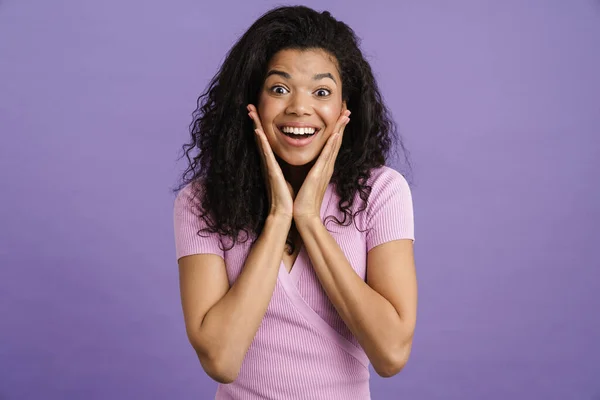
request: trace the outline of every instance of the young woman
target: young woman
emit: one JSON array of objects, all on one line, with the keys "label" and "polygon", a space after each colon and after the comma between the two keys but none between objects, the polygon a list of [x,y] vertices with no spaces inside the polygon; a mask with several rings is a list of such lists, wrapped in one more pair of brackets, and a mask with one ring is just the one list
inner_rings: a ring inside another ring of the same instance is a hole
[{"label": "young woman", "polygon": [[414,230],[411,191],[403,175],[384,165],[396,131],[378,90],[371,68],[361,53],[352,29],[326,12],[320,13],[305,7],[279,7],[260,17],[230,50],[222,66],[201,98],[191,131],[191,142],[183,147],[189,163],[174,205],[175,235],[182,303],[187,335],[206,373],[220,383],[216,399],[369,399],[369,362],[380,376],[391,377],[401,370],[409,357],[416,320],[417,290],[413,252]]}]

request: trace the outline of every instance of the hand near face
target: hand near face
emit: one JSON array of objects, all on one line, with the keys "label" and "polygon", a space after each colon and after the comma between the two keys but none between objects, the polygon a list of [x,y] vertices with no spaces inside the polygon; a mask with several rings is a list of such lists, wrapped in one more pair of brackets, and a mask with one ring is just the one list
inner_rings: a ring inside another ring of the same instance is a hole
[{"label": "hand near face", "polygon": [[261,156],[261,166],[266,185],[269,202],[270,215],[284,216],[291,219],[293,216],[293,190],[291,184],[287,182],[269,144],[266,136],[263,130],[262,125],[255,106],[250,104],[247,108],[249,112],[249,116],[253,120],[255,129],[255,140]]},{"label": "hand near face", "polygon": [[309,172],[295,198],[293,205],[293,217],[296,223],[306,219],[315,218],[320,219],[320,210],[325,192],[329,184],[334,169],[335,161],[339,152],[343,138],[344,129],[349,122],[350,111],[344,109],[336,124],[332,134],[328,139],[317,160]]}]

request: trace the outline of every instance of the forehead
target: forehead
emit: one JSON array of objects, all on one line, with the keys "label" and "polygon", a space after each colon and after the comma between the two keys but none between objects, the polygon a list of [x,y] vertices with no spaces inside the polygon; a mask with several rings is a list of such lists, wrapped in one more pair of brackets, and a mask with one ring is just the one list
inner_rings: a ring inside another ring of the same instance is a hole
[{"label": "forehead", "polygon": [[339,78],[337,62],[333,56],[326,52],[318,49],[312,50],[306,50],[286,49],[278,52],[272,57],[268,64],[268,70],[275,69],[290,73],[294,79],[303,76],[311,78],[313,75],[328,72]]}]

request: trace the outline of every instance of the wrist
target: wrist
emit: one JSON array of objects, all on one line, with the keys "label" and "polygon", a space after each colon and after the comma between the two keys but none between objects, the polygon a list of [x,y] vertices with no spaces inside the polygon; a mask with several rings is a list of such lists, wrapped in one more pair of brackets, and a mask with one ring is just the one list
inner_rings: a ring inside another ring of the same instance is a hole
[{"label": "wrist", "polygon": [[293,218],[291,215],[287,215],[282,213],[271,213],[267,215],[266,223],[267,223],[279,225],[289,225],[291,226]]},{"label": "wrist", "polygon": [[294,222],[297,227],[303,225],[303,226],[307,226],[315,224],[322,224],[320,216],[316,215],[310,215],[308,216],[293,216]]}]

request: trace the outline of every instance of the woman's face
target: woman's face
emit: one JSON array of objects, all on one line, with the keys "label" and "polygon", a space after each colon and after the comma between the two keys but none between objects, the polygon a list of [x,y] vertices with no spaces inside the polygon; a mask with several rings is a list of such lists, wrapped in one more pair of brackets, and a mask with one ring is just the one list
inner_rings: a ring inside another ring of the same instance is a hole
[{"label": "woman's face", "polygon": [[[259,96],[257,109],[265,134],[274,153],[282,160],[293,166],[301,166],[309,163],[317,158],[328,139],[332,135],[335,124],[346,107],[342,99],[341,77],[331,55],[321,50],[287,50],[276,53],[268,63],[267,76]],[[313,128],[315,132],[312,137],[295,135],[302,141],[286,136],[284,131],[290,134],[306,133],[311,134]],[[311,142],[306,145],[301,142]]]}]

